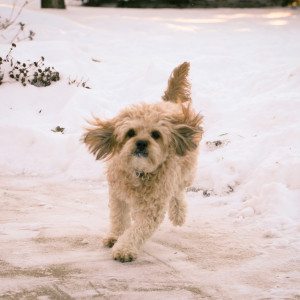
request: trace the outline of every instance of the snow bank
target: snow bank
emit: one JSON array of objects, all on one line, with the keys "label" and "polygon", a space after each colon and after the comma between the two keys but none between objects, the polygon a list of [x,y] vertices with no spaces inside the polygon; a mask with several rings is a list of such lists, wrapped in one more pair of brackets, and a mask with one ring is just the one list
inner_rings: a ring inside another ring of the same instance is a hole
[{"label": "snow bank", "polygon": [[[300,43],[296,38],[300,21],[298,12],[283,9],[233,11],[229,10],[187,10],[183,11],[169,10],[125,10],[69,7],[66,11],[41,11],[37,9],[25,10],[21,17],[36,33],[35,41],[19,43],[14,54],[20,60],[34,60],[43,55],[46,59],[46,63],[60,71],[63,80],[47,88],[23,87],[15,83],[1,86],[0,132],[2,140],[0,151],[0,166],[2,175],[9,175],[59,176],[66,179],[105,179],[103,163],[94,161],[80,141],[86,121],[92,114],[102,117],[112,117],[123,107],[131,103],[159,101],[171,70],[183,60],[191,61],[191,76],[194,106],[205,116],[204,126],[205,134],[202,142],[198,173],[194,189],[208,190],[215,196],[225,197],[236,192],[239,197],[232,197],[232,202],[240,202],[241,216],[269,213],[295,219],[299,214],[298,205],[300,182],[300,144],[298,138],[300,134],[300,64],[299,53]],[[89,79],[90,90],[68,85],[68,76]],[[51,131],[57,126],[65,127],[64,134]],[[3,42],[0,46],[1,54],[8,50],[8,45]],[[9,8],[2,6],[0,11],[9,13]]]}]

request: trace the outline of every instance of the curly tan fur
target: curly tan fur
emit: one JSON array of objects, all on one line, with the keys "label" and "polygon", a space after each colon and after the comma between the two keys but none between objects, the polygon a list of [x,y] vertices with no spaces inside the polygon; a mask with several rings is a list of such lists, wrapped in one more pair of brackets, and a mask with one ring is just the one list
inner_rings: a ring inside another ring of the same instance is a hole
[{"label": "curly tan fur", "polygon": [[88,129],[88,133],[84,137],[83,141],[87,144],[90,152],[95,155],[97,160],[100,159],[109,158],[114,154],[116,144],[113,133],[114,129],[113,122],[109,121],[104,122],[96,118],[89,122],[93,127]]},{"label": "curly tan fur", "polygon": [[[126,108],[111,120],[103,121],[96,119],[90,123],[94,126],[86,130],[84,140],[90,151],[98,159],[106,158],[108,163],[109,200],[111,229],[107,236],[103,241],[104,246],[112,247],[113,258],[122,262],[130,261],[135,259],[141,246],[154,232],[163,220],[167,209],[172,224],[181,226],[185,222],[186,206],[184,192],[186,187],[190,185],[194,175],[200,139],[202,135],[201,116],[193,111],[189,102],[185,103],[189,97],[186,79],[188,64],[185,63],[174,70],[169,81],[169,87],[171,82],[173,99],[180,99],[175,101],[167,101],[154,104],[144,104],[136,105]],[[173,78],[181,77],[184,72],[185,80],[178,80]],[[142,151],[140,147],[142,142],[145,147]]]},{"label": "curly tan fur", "polygon": [[189,71],[190,65],[188,62],[184,62],[184,63],[180,65],[176,68],[173,71],[168,81],[168,86],[162,98],[164,101],[168,101],[178,103],[182,103],[187,101],[191,101],[190,88],[190,84],[187,78]]}]

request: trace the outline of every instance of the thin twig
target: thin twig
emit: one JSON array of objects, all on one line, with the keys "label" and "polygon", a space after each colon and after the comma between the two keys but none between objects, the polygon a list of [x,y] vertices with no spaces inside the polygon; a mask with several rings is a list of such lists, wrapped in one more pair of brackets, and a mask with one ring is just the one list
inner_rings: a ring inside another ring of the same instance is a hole
[{"label": "thin twig", "polygon": [[10,20],[13,16],[13,15],[17,1],[18,0],[15,0],[13,3],[13,7],[11,11],[11,13],[9,18]]},{"label": "thin twig", "polygon": [[16,16],[12,22],[12,24],[15,22],[20,15],[23,9],[28,3],[28,1],[25,1],[21,7],[20,8]]}]

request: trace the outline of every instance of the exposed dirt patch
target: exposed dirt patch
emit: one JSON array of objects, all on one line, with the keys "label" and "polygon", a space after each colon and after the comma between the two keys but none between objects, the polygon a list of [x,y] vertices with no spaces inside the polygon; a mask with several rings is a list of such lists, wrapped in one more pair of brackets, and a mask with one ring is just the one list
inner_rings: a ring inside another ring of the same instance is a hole
[{"label": "exposed dirt patch", "polygon": [[50,286],[42,286],[32,290],[26,289],[22,289],[21,291],[15,292],[14,291],[5,293],[5,294],[0,295],[0,299],[9,299],[13,300],[18,299],[36,299],[39,297],[45,297],[45,299],[50,299],[57,300],[66,299],[64,300],[75,299],[56,285],[54,284]]},{"label": "exposed dirt patch", "polygon": [[248,248],[246,244],[239,243],[239,237],[236,237],[236,242],[232,237],[228,238],[228,235],[222,234],[220,232],[204,231],[202,233],[194,232],[180,232],[176,233],[177,241],[176,243],[173,239],[167,237],[163,240],[156,240],[154,241],[164,246],[181,252],[185,255],[185,259],[195,264],[204,269],[216,270],[222,267],[236,265],[240,264],[243,260],[251,259],[259,254],[255,251]]},{"label": "exposed dirt patch", "polygon": [[59,251],[68,249],[72,250],[79,249],[87,249],[85,250],[99,248],[100,240],[99,236],[71,236],[55,237],[51,237],[39,236],[35,238],[34,237],[33,241],[46,248],[55,251]]},{"label": "exposed dirt patch", "polygon": [[81,270],[72,268],[69,264],[63,264],[51,265],[43,267],[37,267],[23,268],[14,266],[0,259],[0,268],[1,266],[0,275],[2,277],[16,277],[20,276],[39,277],[37,278],[44,277],[51,277],[59,279],[65,279],[73,274],[79,274]]}]

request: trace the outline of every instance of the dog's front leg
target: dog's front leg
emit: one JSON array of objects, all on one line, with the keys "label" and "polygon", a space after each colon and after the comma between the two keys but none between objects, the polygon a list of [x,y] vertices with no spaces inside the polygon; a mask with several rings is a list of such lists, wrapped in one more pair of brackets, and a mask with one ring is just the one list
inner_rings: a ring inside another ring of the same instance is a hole
[{"label": "dog's front leg", "polygon": [[112,247],[116,242],[120,235],[122,235],[125,229],[129,227],[130,223],[129,207],[127,203],[125,201],[121,201],[116,197],[111,196],[110,199],[109,205],[110,211],[110,231],[107,236],[103,239],[103,245],[108,247]]},{"label": "dog's front leg", "polygon": [[142,209],[136,210],[133,215],[133,224],[126,230],[122,236],[121,235],[113,248],[113,258],[122,262],[127,262],[136,259],[139,250],[142,245],[154,232],[162,221],[163,221],[166,209],[165,210],[165,205],[155,205],[155,203],[151,203],[154,205],[151,207],[145,207]]}]

